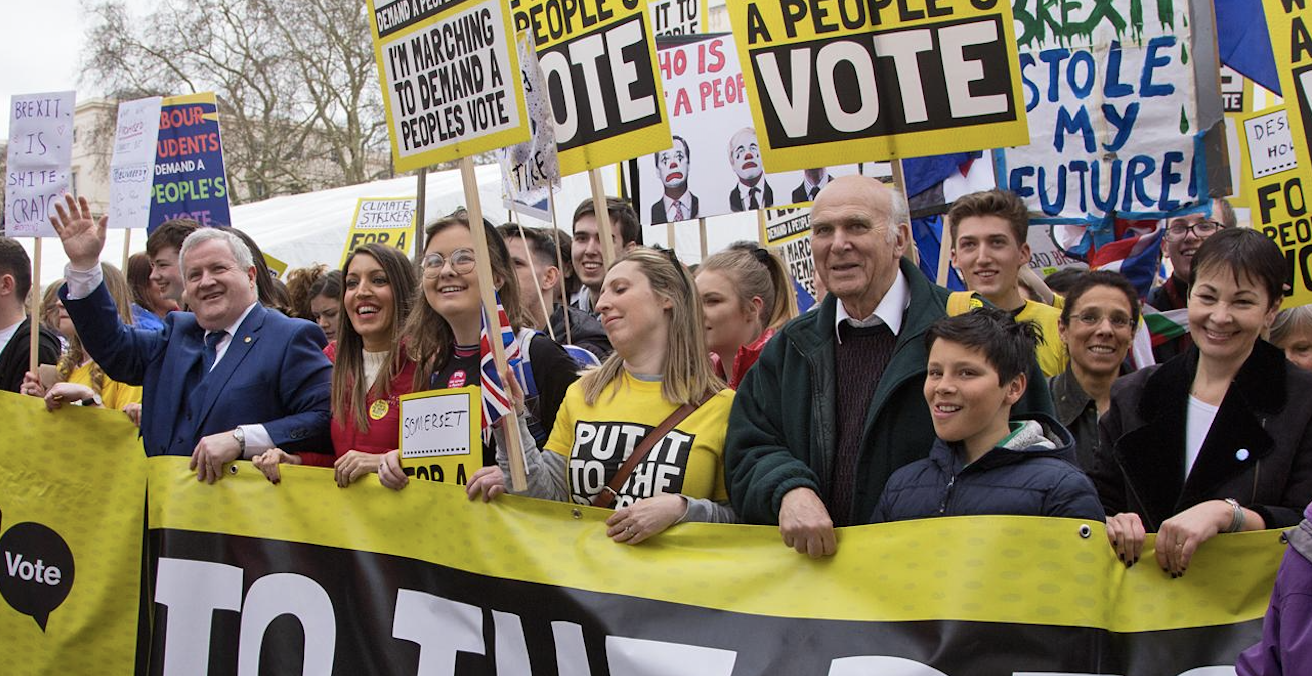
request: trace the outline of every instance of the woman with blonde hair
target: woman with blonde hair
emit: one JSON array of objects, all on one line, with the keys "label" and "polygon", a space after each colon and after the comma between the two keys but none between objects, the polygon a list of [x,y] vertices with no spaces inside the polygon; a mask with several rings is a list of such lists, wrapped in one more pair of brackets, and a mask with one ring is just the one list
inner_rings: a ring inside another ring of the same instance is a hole
[{"label": "woman with blonde hair", "polygon": [[[67,403],[124,410],[136,421],[142,397],[142,388],[111,380],[85,350],[74,326],[61,302],[55,300],[55,306],[58,310],[59,330],[69,343],[57,365],[60,381],[55,383],[47,390],[43,388],[37,375],[29,372],[25,377],[21,390],[23,394],[45,397],[48,410],[53,410]],[[116,267],[106,263],[101,263],[104,282],[115,303],[124,324],[133,326],[132,295],[126,277]]]},{"label": "woman with blonde hair", "polygon": [[696,271],[696,282],[703,310],[707,344],[717,376],[727,380],[729,387],[735,389],[776,330],[797,314],[795,297],[787,270],[779,259],[752,242],[736,242],[728,248],[707,258]]},{"label": "woman with blonde hair", "polygon": [[[619,543],[637,544],[681,521],[730,522],[736,520],[727,500],[722,458],[724,437],[733,394],[713,372],[705,344],[700,303],[691,274],[668,253],[637,247],[620,258],[607,272],[596,306],[615,351],[602,366],[591,370],[570,387],[548,442],[541,447],[521,428],[519,433],[524,443],[529,496],[617,509],[607,521],[607,535]],[[499,451],[498,466],[482,468],[472,476],[466,492],[490,500],[507,490],[508,458]],[[385,483],[404,483],[398,467],[379,472]]]}]

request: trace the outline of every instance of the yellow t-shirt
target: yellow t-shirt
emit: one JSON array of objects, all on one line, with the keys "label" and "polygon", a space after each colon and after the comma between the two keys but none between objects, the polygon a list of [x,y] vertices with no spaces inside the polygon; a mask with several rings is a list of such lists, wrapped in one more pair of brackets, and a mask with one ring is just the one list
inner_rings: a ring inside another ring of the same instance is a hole
[{"label": "yellow t-shirt", "polygon": [[1068,357],[1065,344],[1061,340],[1058,327],[1061,311],[1054,307],[1034,301],[1027,301],[1025,306],[1016,316],[1016,321],[1032,321],[1040,328],[1043,340],[1036,348],[1036,357],[1038,364],[1044,375],[1050,378],[1065,371]]},{"label": "yellow t-shirt", "polygon": [[[142,403],[142,388],[138,386],[131,386],[112,380],[105,375],[103,388],[99,394],[105,407],[110,409],[119,410],[128,403]],[[91,368],[92,362],[88,362],[72,370],[66,382],[87,386],[95,390],[91,378]]]},{"label": "yellow t-shirt", "polygon": [[[571,498],[575,503],[586,504],[607,484],[644,436],[668,417],[679,406],[662,399],[660,383],[639,380],[625,372],[618,390],[608,387],[593,406],[585,403],[581,380],[569,386],[545,449],[566,456],[567,481]],[[725,388],[682,421],[650,451],[625,482],[614,505],[616,509],[627,506],[640,499],[660,494],[681,494],[691,498],[708,498],[721,502],[727,500],[722,457],[728,418],[734,392]]]}]

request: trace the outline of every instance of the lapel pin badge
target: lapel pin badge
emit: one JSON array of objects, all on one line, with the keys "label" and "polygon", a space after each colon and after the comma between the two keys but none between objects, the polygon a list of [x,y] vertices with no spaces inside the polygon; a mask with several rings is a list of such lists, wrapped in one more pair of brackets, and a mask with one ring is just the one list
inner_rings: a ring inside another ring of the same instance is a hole
[{"label": "lapel pin badge", "polygon": [[248,343],[252,342],[252,338],[250,336],[246,336],[244,339],[245,344],[246,343]]},{"label": "lapel pin badge", "polygon": [[1246,461],[1249,457],[1250,454],[1248,449],[1244,448],[1239,448],[1235,453],[1235,458],[1239,461]]}]

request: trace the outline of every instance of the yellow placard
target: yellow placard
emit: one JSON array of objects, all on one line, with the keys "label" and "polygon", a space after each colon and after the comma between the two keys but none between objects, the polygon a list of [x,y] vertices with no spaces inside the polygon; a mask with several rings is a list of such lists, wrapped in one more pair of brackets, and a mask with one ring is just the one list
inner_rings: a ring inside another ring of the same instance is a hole
[{"label": "yellow placard", "polygon": [[708,32],[708,0],[648,0],[648,8],[652,23],[654,35],[658,37],[694,35]]},{"label": "yellow placard", "polygon": [[263,252],[263,259],[266,265],[273,274],[276,279],[281,279],[288,268],[288,263]]},{"label": "yellow placard", "polygon": [[394,247],[409,255],[411,254],[416,208],[414,197],[394,197],[390,198],[360,198],[351,221],[339,267],[345,266],[347,255],[364,244],[376,243]]},{"label": "yellow placard", "polygon": [[408,476],[437,482],[465,484],[472,473],[482,466],[481,423],[482,406],[480,386],[463,387],[411,393],[400,397],[400,452],[403,469]]},{"label": "yellow placard", "polygon": [[575,3],[556,0],[524,0],[514,9],[515,29],[531,32],[553,106],[560,175],[570,175],[669,148],[672,142],[652,28],[646,0],[591,0]]},{"label": "yellow placard", "polygon": [[527,140],[530,130],[510,16],[504,0],[452,2],[422,2],[407,0],[369,0],[368,6],[374,49],[396,170],[408,171],[484,152]]},{"label": "yellow placard", "polygon": [[836,0],[790,3],[760,0],[727,3],[765,167],[771,172],[1025,144],[1029,143],[1011,5],[993,0],[912,0],[896,3],[849,3]]},{"label": "yellow placard", "polygon": [[1242,180],[1248,191],[1245,197],[1250,205],[1252,226],[1268,235],[1286,255],[1291,291],[1284,301],[1286,307],[1308,304],[1312,298],[1312,224],[1305,190],[1312,187],[1307,165],[1301,165],[1295,155],[1298,144],[1292,135],[1292,116],[1287,114],[1287,106],[1277,106],[1239,117],[1239,137],[1241,149]]},{"label": "yellow placard", "polygon": [[1285,105],[1288,112],[1288,123],[1298,160],[1302,167],[1312,167],[1307,136],[1308,129],[1312,128],[1312,107],[1309,100],[1312,88],[1312,34],[1308,25],[1312,22],[1312,11],[1303,0],[1262,0]]}]

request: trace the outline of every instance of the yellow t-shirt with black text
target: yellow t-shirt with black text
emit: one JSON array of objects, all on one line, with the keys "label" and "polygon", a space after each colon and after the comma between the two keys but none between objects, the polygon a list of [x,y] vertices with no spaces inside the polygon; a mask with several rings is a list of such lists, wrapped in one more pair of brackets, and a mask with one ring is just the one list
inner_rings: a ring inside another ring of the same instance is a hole
[{"label": "yellow t-shirt with black text", "polygon": [[1044,375],[1050,378],[1065,371],[1068,358],[1066,346],[1060,337],[1058,325],[1062,311],[1055,307],[1034,301],[1028,300],[1023,308],[1015,316],[1016,321],[1030,321],[1035,323],[1040,330],[1043,341],[1036,346],[1036,357],[1038,364]]},{"label": "yellow t-shirt with black text", "polygon": [[[611,479],[646,434],[667,418],[679,407],[661,397],[661,382],[642,381],[624,372],[618,390],[612,385],[604,390],[595,405],[587,405],[580,380],[571,385],[559,410],[546,449],[565,456],[567,482],[571,500],[586,505]],[[734,394],[732,390],[723,389],[677,425],[666,437],[654,446],[625,482],[614,504],[615,509],[628,506],[640,499],[660,494],[681,494],[691,498],[708,498],[720,502],[728,500],[723,473],[723,450],[728,418]]]}]

